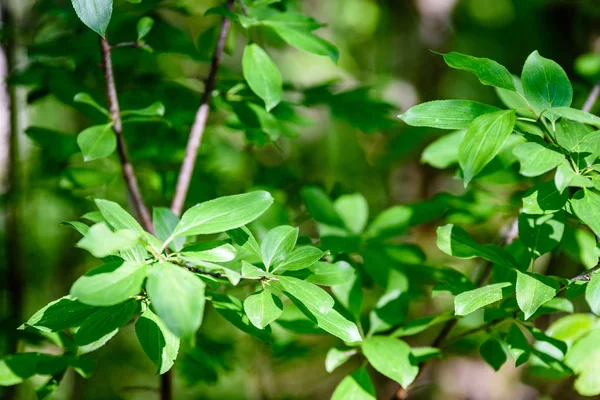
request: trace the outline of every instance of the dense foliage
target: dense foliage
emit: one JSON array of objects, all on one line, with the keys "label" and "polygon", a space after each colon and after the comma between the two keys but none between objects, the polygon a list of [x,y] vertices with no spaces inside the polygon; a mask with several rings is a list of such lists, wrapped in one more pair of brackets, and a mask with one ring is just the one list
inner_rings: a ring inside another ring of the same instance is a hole
[{"label": "dense foliage", "polygon": [[[97,364],[89,354],[105,345],[131,322],[140,347],[162,376],[180,361],[189,381],[212,379],[225,357],[201,335],[207,309],[213,309],[224,318],[210,323],[229,324],[276,349],[299,335],[328,335],[333,338],[324,363],[327,372],[352,365],[333,392],[332,399],[376,399],[375,372],[399,384],[396,397],[406,398],[428,363],[448,355],[476,350],[496,372],[506,363],[527,364],[532,379],[557,381],[574,377],[574,389],[583,396],[600,396],[600,328],[595,315],[600,315],[600,274],[595,274],[600,253],[596,244],[600,229],[600,117],[573,106],[573,87],[562,66],[534,51],[526,58],[519,78],[498,62],[454,52],[438,54],[450,68],[473,73],[481,84],[493,87],[504,108],[471,100],[435,100],[415,105],[398,117],[410,126],[449,130],[425,148],[420,161],[437,169],[451,169],[467,190],[461,193],[440,193],[417,202],[389,207],[372,217],[366,197],[359,193],[330,194],[322,188],[299,180],[292,184],[304,211],[282,223],[286,200],[281,192],[269,186],[285,185],[286,175],[277,182],[256,181],[251,190],[236,180],[225,192],[246,192],[222,196],[207,177],[192,174],[210,112],[228,133],[243,132],[245,148],[202,146],[202,152],[220,150],[202,160],[224,164],[249,148],[276,144],[281,137],[295,138],[298,128],[307,125],[300,109],[324,104],[367,133],[389,126],[390,104],[371,98],[366,88],[339,92],[333,84],[301,88],[285,84],[268,47],[289,46],[337,62],[338,48],[317,34],[323,24],[278,0],[229,1],[205,12],[223,22],[201,34],[198,49],[186,41],[165,41],[169,35],[180,35],[157,8],[177,14],[185,11],[152,1],[121,3],[110,0],[72,0],[73,10],[43,2],[38,12],[51,16],[47,30],[83,23],[92,30],[80,34],[100,36],[100,49],[83,47],[76,54],[62,55],[61,35],[52,36],[31,51],[34,62],[14,75],[12,83],[29,87],[30,102],[51,95],[83,112],[93,123],[75,137],[32,125],[26,132],[59,171],[46,171],[56,184],[78,198],[92,195],[96,209],[64,224],[82,235],[75,245],[97,259],[96,266],[72,283],[69,294],[44,306],[19,327],[22,341],[53,343],[59,352],[22,351],[6,356],[0,363],[0,385],[11,387],[37,375],[46,377],[36,390],[40,399],[52,395],[69,369],[89,378]],[[437,224],[437,247],[451,266],[458,259],[481,259],[473,278],[460,269],[430,261],[419,245],[405,240],[409,228]],[[211,64],[201,86],[177,77],[165,81],[156,65],[171,51]],[[496,243],[486,243],[462,227],[501,218],[504,229]],[[131,214],[116,202],[100,198],[122,170],[125,185],[118,200],[129,201]],[[452,297],[454,310],[440,313],[414,309],[419,301]],[[572,258],[579,270],[547,269],[544,259],[561,253]],[[239,73],[218,72],[223,54],[240,53]],[[498,202],[489,186],[509,183],[519,189]],[[301,235],[298,226],[307,218],[314,220],[315,236]],[[120,57],[141,59],[139,69],[130,72]],[[171,397],[168,379],[162,381],[162,399]],[[134,171],[128,154],[148,165]],[[170,208],[155,206],[150,214],[145,205],[172,201]],[[419,336],[433,330],[433,340],[423,344]],[[212,197],[183,210],[188,200]],[[356,119],[355,112],[369,113],[369,119]],[[236,170],[244,179],[244,162]],[[94,66],[101,59],[103,75]],[[209,184],[193,186],[203,177]],[[203,93],[198,110],[197,92]]]}]

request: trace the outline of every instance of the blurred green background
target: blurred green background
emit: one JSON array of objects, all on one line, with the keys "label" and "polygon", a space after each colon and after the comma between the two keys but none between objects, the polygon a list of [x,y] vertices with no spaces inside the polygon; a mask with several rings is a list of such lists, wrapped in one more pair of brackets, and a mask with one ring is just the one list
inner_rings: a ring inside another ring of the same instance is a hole
[{"label": "blurred green background", "polygon": [[[441,57],[429,51],[455,51],[497,60],[518,76],[526,56],[534,50],[560,63],[574,83],[574,107],[580,107],[598,77],[600,66],[576,59],[587,53],[600,51],[600,1],[586,0],[288,0],[286,5],[328,24],[317,32],[340,48],[339,62],[293,50],[263,32],[257,35],[269,43],[268,49],[280,69],[288,90],[284,98],[298,107],[276,110],[283,122],[275,142],[266,143],[232,113],[228,102],[215,100],[188,198],[187,206],[218,196],[262,188],[272,191],[277,203],[252,227],[259,235],[276,224],[298,224],[303,235],[315,238],[316,230],[299,195],[301,187],[311,184],[324,188],[333,197],[358,191],[367,198],[372,217],[387,207],[426,199],[442,191],[461,195],[465,191],[452,170],[437,170],[419,161],[425,145],[441,135],[439,131],[408,127],[395,116],[416,103],[436,99],[459,98],[501,105],[492,88],[481,86],[473,75],[446,67]],[[72,102],[76,92],[88,92],[103,105],[105,101],[97,36],[78,21],[69,0],[5,0],[4,5],[12,14],[14,23],[3,27],[16,33],[8,62],[3,58],[2,73],[14,87],[19,157],[12,169],[8,154],[11,127],[5,87],[1,96],[0,174],[4,182],[10,174],[16,177],[12,190],[2,184],[2,220],[16,203],[17,230],[7,230],[3,222],[0,270],[1,328],[3,349],[7,351],[14,328],[48,302],[66,294],[77,277],[96,264],[85,252],[74,247],[78,234],[59,224],[93,209],[92,196],[127,203],[117,157],[84,163],[73,138],[87,126],[104,120],[92,108]],[[152,206],[168,206],[192,121],[198,105],[221,17],[203,15],[217,0],[143,0],[139,5],[117,0],[108,36],[113,43],[135,39],[135,22],[146,14],[157,21],[146,41],[155,52],[124,48],[112,52],[122,108],[144,107],[158,100],[166,104],[166,120],[125,126],[125,134],[146,200]],[[176,399],[327,399],[341,378],[357,365],[346,365],[330,375],[324,369],[325,352],[337,342],[331,337],[293,334],[281,328],[275,330],[275,343],[267,345],[237,330],[209,307],[196,349],[180,354],[175,373]],[[106,346],[92,354],[99,366],[89,381],[70,373],[52,398],[61,399],[157,399],[158,376],[140,348],[131,324]],[[567,386],[520,380],[521,371],[506,367],[497,374],[469,354],[437,363],[430,373],[436,388],[414,393],[415,398],[455,399],[483,399],[576,398]],[[477,226],[481,240],[493,241],[515,206],[510,194],[522,188],[512,170],[489,177],[487,190],[479,193],[471,211],[485,216],[500,210],[493,221]],[[235,31],[230,37],[219,80],[220,90],[229,91],[241,75],[240,53],[247,39]],[[435,247],[435,223],[416,228],[398,240],[418,244],[435,264],[452,266]],[[411,304],[409,312],[434,314],[450,307],[444,296]],[[393,393],[395,386],[379,375],[376,381],[379,394]],[[33,383],[18,387],[19,399],[35,398]],[[431,339],[426,334],[413,340],[425,344]],[[20,278],[9,275],[10,268],[19,268]],[[241,287],[236,290],[249,296],[251,287]],[[52,348],[30,346],[26,348],[52,352]],[[475,263],[463,263],[460,267],[469,269]],[[13,300],[21,294],[22,304]]]}]

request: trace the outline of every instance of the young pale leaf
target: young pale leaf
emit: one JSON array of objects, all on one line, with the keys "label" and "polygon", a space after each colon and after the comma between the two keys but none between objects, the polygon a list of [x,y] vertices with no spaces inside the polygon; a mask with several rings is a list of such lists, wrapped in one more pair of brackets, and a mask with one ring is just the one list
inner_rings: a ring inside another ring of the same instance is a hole
[{"label": "young pale leaf", "polygon": [[96,257],[101,258],[117,253],[119,251],[129,249],[137,243],[139,237],[134,233],[125,229],[114,232],[111,231],[105,223],[99,223],[92,226],[84,237],[78,242],[76,246],[87,250]]},{"label": "young pale leaf", "polygon": [[325,253],[319,249],[312,246],[304,246],[296,249],[287,255],[277,266],[273,271],[279,270],[284,271],[294,271],[309,268],[323,257],[327,253]]},{"label": "young pale leaf", "polygon": [[469,291],[461,293],[455,297],[455,311],[456,315],[463,316],[467,315],[481,308],[503,299],[503,289],[512,285],[508,282],[503,282],[485,286]]},{"label": "young pale leaf", "polygon": [[565,160],[565,156],[561,153],[550,148],[547,145],[534,142],[527,142],[518,145],[513,149],[513,153],[518,159],[521,165],[520,170],[520,174],[527,177],[533,177],[541,175],[555,168]]},{"label": "young pale leaf", "polygon": [[116,230],[121,230],[126,229],[136,233],[142,236],[145,232],[136,220],[117,203],[110,201],[96,198],[95,203],[102,215],[105,221]]},{"label": "young pale leaf", "polygon": [[58,332],[70,328],[80,326],[84,320],[97,310],[97,308],[84,304],[69,296],[66,296],[50,303],[35,313],[21,328],[25,326],[33,327],[44,332]]},{"label": "young pale leaf", "polygon": [[135,327],[136,335],[144,352],[158,368],[157,374],[163,374],[169,370],[173,366],[178,353],[180,343],[180,339],[173,334],[166,326],[162,320],[148,307],[136,322]]},{"label": "young pale leaf", "polygon": [[280,299],[267,290],[261,290],[261,291],[250,296],[243,303],[244,310],[253,325],[260,329],[263,329],[272,322],[276,320],[283,313],[283,305]]},{"label": "young pale leaf", "polygon": [[108,307],[99,308],[84,321],[74,335],[75,342],[80,348],[78,353],[83,354],[95,350],[103,345],[115,335],[121,327],[127,323],[131,318],[137,307],[137,300],[131,299],[123,303]]},{"label": "young pale leaf", "polygon": [[532,215],[523,213],[519,215],[518,220],[519,237],[535,256],[538,257],[554,249],[560,242],[564,233],[565,223],[565,213],[561,211],[554,214],[538,215]]},{"label": "young pale leaf", "polygon": [[152,28],[154,24],[154,20],[150,17],[145,16],[147,17],[142,17],[138,22],[136,26],[137,32],[137,40],[140,41],[142,40],[148,35]]},{"label": "young pale leaf", "polygon": [[170,331],[180,338],[191,338],[201,325],[204,312],[205,297],[204,293],[205,287],[204,282],[190,272],[183,268],[170,263],[160,262],[152,266],[148,272],[148,280],[146,286],[147,293],[158,316],[163,320]]},{"label": "young pale leaf", "polygon": [[336,199],[334,203],[334,206],[338,214],[342,219],[345,225],[352,233],[359,234],[363,231],[368,220],[368,213],[369,211],[367,202],[363,195],[356,193],[355,194],[343,195]]},{"label": "young pale leaf", "polygon": [[448,224],[437,228],[437,245],[440,250],[449,255],[460,258],[467,258],[480,257],[492,262],[508,268],[519,269],[520,266],[513,256],[503,249],[495,245],[481,245],[474,240],[465,230],[452,224]]},{"label": "young pale leaf", "polygon": [[501,343],[497,339],[493,338],[489,338],[482,344],[479,350],[482,357],[495,371],[498,371],[507,360],[507,356]]},{"label": "young pale leaf", "polygon": [[389,337],[379,336],[375,336],[365,340],[362,345],[363,353],[371,365],[379,372],[389,378],[399,383],[403,388],[407,388],[415,379],[419,371],[419,367],[411,361],[411,347],[402,340]]},{"label": "young pale leaf", "polygon": [[524,312],[526,320],[530,318],[543,304],[554,298],[558,290],[558,283],[551,279],[538,274],[530,274],[517,271],[516,290],[516,297],[519,308]]},{"label": "young pale leaf", "polygon": [[334,306],[334,300],[326,291],[315,285],[299,279],[287,276],[280,276],[279,281],[287,294],[292,296],[310,310],[315,309],[321,313],[325,313]]},{"label": "young pale leaf", "polygon": [[[164,243],[171,235],[179,222],[179,219],[169,208],[163,207],[153,208],[153,226],[157,236]],[[171,241],[168,245],[170,249],[176,252],[180,251],[183,247],[185,243],[185,237],[177,237]]]},{"label": "young pale leaf", "polygon": [[104,38],[112,14],[113,0],[72,0],[72,4],[75,10],[77,15],[82,22],[91,29]]},{"label": "young pale leaf", "polygon": [[251,222],[264,213],[270,206],[273,202],[272,196],[267,191],[257,191],[249,193],[222,197],[199,204],[187,210],[183,215],[180,222],[177,226],[171,237],[219,233],[238,228]]},{"label": "young pale leaf", "polygon": [[[573,92],[571,84],[566,74],[559,64],[551,60],[540,56],[538,52],[534,51],[527,59],[524,65],[521,77],[525,96],[530,105],[538,116],[544,111],[554,107],[566,107],[570,106],[572,100]],[[555,118],[551,114],[547,117]]]},{"label": "young pale leaf", "polygon": [[294,228],[290,226],[284,225],[271,229],[268,233],[262,243],[261,248],[262,259],[267,269],[268,270],[271,265],[277,265],[284,260],[295,246],[298,236],[298,228]]},{"label": "young pale leaf", "polygon": [[592,312],[596,315],[600,315],[600,274],[596,273],[592,277],[586,288],[585,294],[585,298]]},{"label": "young pale leaf", "polygon": [[458,163],[458,157],[459,147],[467,131],[463,129],[447,134],[436,140],[426,147],[421,155],[421,162],[432,166],[439,169],[444,169],[449,167],[454,164]]},{"label": "young pale leaf", "polygon": [[533,187],[527,191],[523,197],[523,212],[527,214],[546,214],[558,212],[560,210],[564,207],[568,199],[568,193],[559,193],[554,183],[552,182],[544,182]]},{"label": "young pale leaf", "polygon": [[459,148],[459,163],[463,171],[465,188],[473,177],[479,173],[501,150],[504,143],[511,133],[514,127],[516,116],[514,110],[503,110],[481,116],[475,119],[468,129],[464,139]]},{"label": "young pale leaf", "polygon": [[242,60],[243,75],[252,91],[260,97],[265,102],[266,110],[269,111],[277,105],[281,100],[283,90],[282,87],[282,80],[281,75],[276,65],[265,51],[258,44],[252,43],[245,47]]},{"label": "young pale leaf", "polygon": [[421,127],[430,127],[442,129],[467,129],[475,119],[485,114],[497,112],[498,108],[490,105],[466,100],[437,100],[420,104],[412,107],[398,117],[409,125]]},{"label": "young pale leaf", "polygon": [[600,236],[600,195],[594,191],[586,189],[582,189],[575,193],[575,194],[571,200],[571,205],[576,215],[594,232],[596,236]]},{"label": "young pale leaf", "polygon": [[116,150],[116,138],[111,125],[107,124],[108,125],[98,125],[90,127],[82,131],[77,137],[77,142],[82,152],[85,161],[89,161],[110,156]]},{"label": "young pale leaf", "polygon": [[479,58],[454,52],[445,54],[437,53],[442,55],[447,65],[453,68],[468,71],[476,75],[480,82],[485,85],[498,87],[512,91],[517,91],[513,82],[513,77],[505,67],[495,61],[485,58]]},{"label": "young pale leaf", "polygon": [[347,349],[331,348],[327,353],[325,363],[325,368],[328,373],[332,372],[347,361],[354,355],[357,354],[357,350],[353,349]]},{"label": "young pale leaf", "polygon": [[551,109],[552,114],[557,115],[563,118],[581,123],[595,126],[600,128],[600,117],[584,111],[578,109],[574,109],[569,107],[556,107]]},{"label": "young pale leaf", "polygon": [[287,43],[296,48],[313,54],[330,57],[336,64],[339,56],[338,49],[332,44],[326,40],[320,37],[315,35],[309,31],[290,28],[284,24],[278,23],[274,23],[269,21],[265,21],[262,23],[269,26]]},{"label": "young pale leaf", "polygon": [[344,378],[336,388],[330,400],[376,400],[376,393],[375,388],[369,376],[367,369],[364,367],[360,367],[360,368]]},{"label": "young pale leaf", "polygon": [[124,262],[112,262],[103,265],[90,271],[76,281],[72,286],[70,294],[81,302],[85,304],[96,306],[109,306],[121,303],[129,298],[139,294],[147,272],[146,264],[140,264],[126,261]]},{"label": "young pale leaf", "polygon": [[165,110],[164,105],[160,102],[156,102],[145,108],[133,110],[124,110],[120,113],[123,117],[132,115],[142,117],[160,117],[164,116]]}]

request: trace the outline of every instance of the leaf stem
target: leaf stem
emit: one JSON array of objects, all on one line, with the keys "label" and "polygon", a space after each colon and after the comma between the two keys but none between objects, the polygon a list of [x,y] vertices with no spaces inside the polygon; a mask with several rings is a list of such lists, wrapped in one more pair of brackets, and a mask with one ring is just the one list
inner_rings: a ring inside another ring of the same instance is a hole
[{"label": "leaf stem", "polygon": [[[216,84],[216,78],[220,65],[231,23],[229,19],[225,17],[221,27],[216,47],[214,52],[208,77],[205,82],[205,90],[203,95],[192,126],[189,137],[184,158],[178,178],[175,191],[171,205],[171,210],[178,216],[181,214],[189,188],[197,158],[198,152],[205,129],[208,117],[211,97]],[[234,0],[228,0],[226,5],[229,10],[232,10]]]}]

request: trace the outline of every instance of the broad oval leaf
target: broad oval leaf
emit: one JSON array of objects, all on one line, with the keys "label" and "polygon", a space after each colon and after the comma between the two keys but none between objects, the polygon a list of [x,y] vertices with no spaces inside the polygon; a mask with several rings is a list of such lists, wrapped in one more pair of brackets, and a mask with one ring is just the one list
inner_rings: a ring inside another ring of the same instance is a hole
[{"label": "broad oval leaf", "polygon": [[199,204],[187,210],[182,217],[171,237],[219,233],[238,228],[251,222],[264,213],[270,206],[273,202],[272,196],[267,191],[257,191],[249,193],[222,197]]},{"label": "broad oval leaf", "polygon": [[520,174],[527,177],[533,177],[541,175],[555,168],[563,162],[565,158],[563,154],[548,147],[547,145],[534,142],[528,142],[517,145],[513,150],[513,153],[518,159],[520,163]]},{"label": "broad oval leaf", "polygon": [[516,286],[516,293],[517,303],[520,309],[524,312],[525,320],[529,319],[543,304],[554,298],[558,290],[558,284],[550,278],[537,274],[532,274],[516,271],[517,275]]},{"label": "broad oval leaf", "polygon": [[522,199],[523,203],[523,212],[527,214],[543,214],[554,213],[562,209],[565,205],[568,199],[568,193],[559,193],[554,183],[550,181],[542,183],[533,187],[526,192]]},{"label": "broad oval leaf", "polygon": [[354,355],[357,354],[357,350],[353,349],[342,349],[333,347],[327,353],[325,363],[325,368],[328,373],[332,372],[347,361]]},{"label": "broad oval leaf", "polygon": [[295,246],[298,236],[299,229],[284,225],[270,230],[262,242],[261,249],[262,259],[267,269],[268,270],[271,265],[277,265],[286,258]]},{"label": "broad oval leaf", "polygon": [[110,156],[115,151],[117,143],[116,141],[116,137],[112,129],[111,125],[96,125],[83,130],[77,137],[77,142],[82,152],[85,161],[89,161]]},{"label": "broad oval leaf", "polygon": [[[178,216],[174,214],[171,209],[164,207],[153,208],[153,227],[158,238],[163,242],[167,241],[173,232],[180,220]],[[176,252],[180,251],[183,247],[186,240],[184,237],[178,237],[169,242],[168,247],[172,250]]]},{"label": "broad oval leaf", "polygon": [[292,296],[300,302],[310,310],[315,309],[322,313],[325,313],[334,306],[334,300],[325,290],[313,284],[297,278],[286,276],[279,276],[279,281],[283,287],[286,293]]},{"label": "broad oval leaf", "polygon": [[582,189],[575,194],[571,200],[571,205],[576,215],[594,232],[596,236],[600,236],[600,195],[594,191],[586,189]]},{"label": "broad oval leaf", "polygon": [[263,24],[270,26],[281,38],[290,45],[298,49],[318,55],[330,57],[334,62],[337,62],[339,55],[338,49],[332,44],[326,40],[320,37],[315,35],[310,31],[290,28],[284,24],[280,23],[275,23],[271,21],[264,21]]},{"label": "broad oval leaf", "polygon": [[[535,50],[527,59],[524,65],[521,77],[525,96],[530,105],[538,116],[544,111],[554,107],[566,107],[570,106],[572,100],[573,92],[571,84],[564,70],[555,62],[549,59],[543,57]],[[547,116],[552,117],[552,115],[547,114]]]},{"label": "broad oval leaf", "polygon": [[35,313],[24,325],[32,327],[45,332],[57,332],[69,328],[80,326],[85,319],[98,309],[95,307],[81,303],[71,296],[66,296],[50,303]]},{"label": "broad oval leaf", "polygon": [[263,329],[272,322],[276,320],[283,313],[283,305],[280,299],[267,290],[263,290],[246,298],[243,304],[244,310],[253,325],[260,329]]},{"label": "broad oval leaf", "polygon": [[334,207],[346,226],[352,233],[359,234],[363,231],[368,220],[368,215],[369,211],[367,202],[363,195],[359,193],[354,193],[356,194],[343,195],[337,198],[334,203]]},{"label": "broad oval leaf", "polygon": [[258,44],[252,43],[245,47],[242,60],[243,75],[253,92],[259,96],[265,103],[266,110],[269,111],[277,105],[281,100],[283,90],[282,87],[282,80],[281,75],[276,65],[265,51]]},{"label": "broad oval leaf", "polygon": [[421,155],[421,162],[432,166],[439,169],[447,168],[454,164],[458,164],[458,157],[459,147],[467,131],[463,129],[444,135],[427,146]]},{"label": "broad oval leaf", "polygon": [[554,214],[538,215],[533,215],[521,213],[518,218],[519,239],[527,246],[536,258],[554,249],[560,242],[564,233],[565,223],[565,213],[561,211]]},{"label": "broad oval leaf", "polygon": [[554,114],[566,119],[598,127],[600,127],[600,117],[585,111],[568,107],[555,107],[551,109],[552,114]]},{"label": "broad oval leaf", "polygon": [[113,0],[72,0],[72,4],[75,10],[77,15],[82,22],[91,29],[104,38],[112,14]]},{"label": "broad oval leaf", "polygon": [[145,353],[148,357],[158,368],[157,373],[162,375],[169,370],[173,366],[178,353],[180,343],[180,339],[173,334],[166,326],[162,320],[148,307],[139,318],[136,322],[135,327],[136,336]]},{"label": "broad oval leaf", "polygon": [[236,256],[237,252],[234,246],[224,241],[212,241],[208,242],[199,242],[185,247],[180,254],[186,259],[211,262],[225,262],[232,261]]},{"label": "broad oval leaf", "polygon": [[153,307],[158,315],[165,323],[168,328],[179,338],[191,338],[201,325],[204,313],[205,297],[204,293],[205,287],[204,282],[190,272],[183,268],[170,263],[160,262],[149,268],[146,288]]},{"label": "broad oval leaf", "polygon": [[507,360],[507,356],[501,343],[497,339],[490,337],[482,344],[479,350],[482,357],[495,371],[498,371],[501,367]]},{"label": "broad oval leaf", "polygon": [[363,366],[361,367],[350,375],[346,376],[339,384],[332,395],[331,400],[376,400],[376,393],[375,388],[369,376],[367,369]]},{"label": "broad oval leaf", "polygon": [[146,264],[140,264],[127,261],[108,263],[92,270],[78,279],[73,285],[70,292],[71,296],[76,298],[83,303],[95,306],[109,306],[121,303],[129,298],[139,294],[142,288],[143,282],[146,277]]},{"label": "broad oval leaf", "polygon": [[317,248],[312,246],[303,246],[305,247],[300,247],[294,250],[279,263],[273,272],[276,270],[293,271],[299,270],[310,267],[322,258],[326,253]]},{"label": "broad oval leaf", "polygon": [[455,311],[456,315],[463,316],[467,315],[483,307],[503,299],[503,289],[512,285],[508,282],[503,282],[501,283],[492,284],[479,288],[461,293],[455,297]]},{"label": "broad oval leaf", "polygon": [[586,288],[585,294],[585,298],[592,312],[596,315],[600,315],[600,274],[596,273],[592,277]]},{"label": "broad oval leaf", "polygon": [[476,75],[480,82],[485,85],[497,87],[513,91],[516,91],[512,76],[508,70],[502,65],[488,58],[479,58],[455,52],[451,52],[446,54],[437,53],[442,55],[447,65],[453,68],[468,71]]},{"label": "broad oval leaf", "polygon": [[516,117],[514,110],[502,110],[489,114],[483,115],[475,119],[469,127],[459,148],[459,163],[463,171],[465,188],[473,177],[479,173],[500,151],[504,143],[511,133],[515,125]]},{"label": "broad oval leaf", "polygon": [[466,100],[437,100],[420,104],[412,107],[398,117],[409,125],[421,127],[430,127],[442,129],[467,129],[476,118],[486,114],[497,112],[498,108],[493,106],[477,102]]},{"label": "broad oval leaf", "polygon": [[124,229],[114,232],[109,229],[106,223],[102,222],[94,225],[90,228],[87,234],[78,242],[76,246],[87,250],[96,257],[101,258],[114,254],[120,251],[129,249],[137,243],[139,238],[134,232]]},{"label": "broad oval leaf", "polygon": [[108,200],[100,199],[95,199],[95,203],[106,222],[116,230],[127,229],[139,234],[142,235],[145,231],[135,219],[117,203]]},{"label": "broad oval leaf", "polygon": [[365,340],[362,345],[362,349],[365,356],[369,362],[377,371],[400,384],[403,388],[407,388],[415,379],[419,371],[419,366],[410,359],[412,355],[410,346],[403,341],[395,338],[380,336],[375,336]]}]

